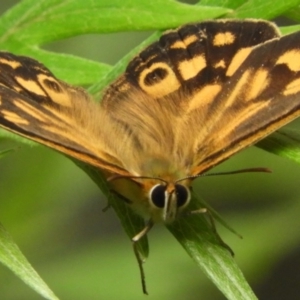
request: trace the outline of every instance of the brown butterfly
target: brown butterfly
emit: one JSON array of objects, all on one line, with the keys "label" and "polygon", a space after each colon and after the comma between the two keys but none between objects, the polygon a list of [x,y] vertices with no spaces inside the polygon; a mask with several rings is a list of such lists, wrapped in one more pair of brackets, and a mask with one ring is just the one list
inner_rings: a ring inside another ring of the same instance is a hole
[{"label": "brown butterfly", "polygon": [[33,59],[4,52],[0,52],[0,126],[8,130],[48,146],[65,154],[97,168],[102,171],[113,189],[137,212],[149,220],[147,227],[135,237],[134,242],[140,238],[157,222],[172,223],[190,204],[190,186],[194,179],[242,149],[255,143],[300,115],[300,32],[281,37],[276,27],[271,23],[259,20],[219,20],[187,25],[165,32],[159,40],[145,49],[130,62],[124,74],[108,87],[100,104],[93,101],[83,89],[71,86],[59,80],[44,66]]}]

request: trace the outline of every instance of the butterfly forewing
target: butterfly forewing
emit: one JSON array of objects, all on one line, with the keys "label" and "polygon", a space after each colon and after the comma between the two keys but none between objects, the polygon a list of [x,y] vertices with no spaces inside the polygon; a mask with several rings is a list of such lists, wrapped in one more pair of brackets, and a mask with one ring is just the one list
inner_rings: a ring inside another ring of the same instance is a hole
[{"label": "butterfly forewing", "polygon": [[[205,136],[200,136],[194,141],[198,155],[197,167],[193,170],[194,174],[201,173],[227,158],[236,152],[258,141],[300,115],[300,42],[300,32],[272,40],[256,47],[251,51],[245,60],[223,85],[222,89],[216,97],[216,109],[210,108],[211,118],[209,134]],[[200,113],[196,109],[194,118]]]},{"label": "butterfly forewing", "polygon": [[101,135],[100,129],[102,122],[99,120],[99,128],[97,128],[97,121],[102,118],[99,105],[93,102],[85,91],[79,88],[73,87],[61,81],[57,80],[51,72],[40,63],[32,59],[3,52],[0,52],[0,122],[2,127],[62,152],[70,156],[102,169],[123,172],[119,162],[105,150],[105,144],[99,142]]},{"label": "butterfly forewing", "polygon": [[[211,21],[185,25],[175,30],[167,31],[159,40],[148,47],[136,56],[129,64],[123,77],[109,88],[103,100],[110,103],[116,101],[111,96],[110,92],[122,94],[130,92],[131,88],[140,89],[154,98],[160,98],[164,96],[168,96],[173,93],[178,94],[193,95],[203,88],[212,84],[221,83],[226,79],[226,72],[234,57],[238,53],[241,58],[238,63],[242,62],[243,53],[255,46],[266,41],[279,36],[277,28],[269,22],[261,21],[252,21],[222,20],[220,21]],[[187,101],[189,97],[183,98],[181,96],[180,100]]]}]

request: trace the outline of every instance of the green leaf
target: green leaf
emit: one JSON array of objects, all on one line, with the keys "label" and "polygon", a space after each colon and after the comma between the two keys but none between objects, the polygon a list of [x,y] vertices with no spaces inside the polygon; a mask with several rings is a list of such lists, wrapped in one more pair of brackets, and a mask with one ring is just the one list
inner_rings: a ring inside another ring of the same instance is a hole
[{"label": "green leaf", "polygon": [[[73,84],[82,85],[91,84],[109,70],[107,65],[80,58],[76,58],[70,55],[52,54],[39,48],[40,45],[81,34],[94,33],[106,33],[122,31],[143,30],[159,29],[175,27],[187,22],[198,21],[202,19],[219,17],[230,11],[224,8],[186,5],[172,0],[158,0],[147,2],[142,2],[138,0],[103,0],[99,1],[89,0],[84,1],[78,0],[66,0],[62,1],[52,0],[25,0],[15,6],[0,18],[0,41],[1,49],[16,53],[34,57],[42,62],[52,70],[59,78],[64,79]],[[74,73],[74,65],[78,71]]]},{"label": "green leaf", "polygon": [[245,3],[245,1],[243,0],[207,0],[203,0],[199,2],[199,4],[204,5],[208,5],[212,6],[223,7],[233,9],[235,9],[239,7]]},{"label": "green leaf", "polygon": [[280,27],[280,32],[283,34],[281,35],[286,35],[300,30],[300,25],[294,25],[292,26],[288,26]]},{"label": "green leaf", "polygon": [[300,4],[300,0],[296,0],[278,1],[274,2],[273,0],[267,0],[263,1],[259,0],[249,0],[251,1],[246,1],[233,12],[226,15],[231,18],[260,18],[271,19]]},{"label": "green leaf", "polygon": [[62,79],[66,78],[68,82],[74,85],[82,85],[84,86],[93,83],[100,78],[105,77],[107,73],[111,70],[111,66],[103,63],[99,63],[94,61],[63,53],[58,54],[40,49],[31,49],[29,54],[25,54],[34,58],[44,63],[48,67],[50,67],[51,71],[58,77]]},{"label": "green leaf", "polygon": [[1,150],[0,153],[0,158],[1,158],[14,151],[14,149],[7,149],[5,150]]},{"label": "green leaf", "polygon": [[46,299],[53,300],[58,300],[58,299],[41,278],[26,259],[7,231],[5,229],[1,223],[0,225],[0,261],[16,274],[17,276],[38,293]]},{"label": "green leaf", "polygon": [[[14,39],[16,35],[18,40],[35,45],[38,45],[64,38],[85,33],[103,33],[133,30],[145,30],[174,27],[187,22],[196,21],[207,18],[213,18],[218,17],[230,11],[224,8],[200,6],[197,7],[171,0],[155,0],[147,2],[142,2],[138,0],[106,0],[98,1],[88,0],[84,1],[76,0],[67,0],[63,1],[51,0],[43,0],[39,1],[31,0],[23,1],[3,17],[3,21],[0,27],[0,31],[3,35],[0,41]],[[25,13],[20,20],[20,16],[23,12],[27,12]],[[7,31],[8,26],[11,30]]]},{"label": "green leaf", "polygon": [[284,16],[296,22],[299,22],[300,20],[300,7],[299,5],[295,7],[294,7],[288,11],[287,10],[284,14]]},{"label": "green leaf", "polygon": [[283,157],[285,157],[294,161],[300,164],[300,131],[295,129],[291,129],[287,127],[279,130],[271,135],[267,138],[263,140],[256,144],[256,146],[265,150]]},{"label": "green leaf", "polygon": [[[228,299],[234,300],[247,299],[257,299],[238,266],[233,257],[230,249],[221,239],[215,231],[214,224],[210,225],[204,217],[203,213],[180,218],[174,224],[167,226],[168,228],[178,241],[201,269],[212,281],[226,297]],[[198,210],[200,207],[194,204],[200,201],[194,198],[193,201],[192,210]]]}]

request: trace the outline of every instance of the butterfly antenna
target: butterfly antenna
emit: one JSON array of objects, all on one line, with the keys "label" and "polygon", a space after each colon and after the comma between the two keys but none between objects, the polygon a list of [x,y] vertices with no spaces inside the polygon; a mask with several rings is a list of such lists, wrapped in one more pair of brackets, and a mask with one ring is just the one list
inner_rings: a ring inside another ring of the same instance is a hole
[{"label": "butterfly antenna", "polygon": [[205,176],[225,175],[229,175],[243,173],[257,172],[268,173],[272,173],[271,169],[259,167],[257,168],[249,168],[237,170],[224,172],[211,173],[198,175],[197,177],[200,176],[200,177]]},{"label": "butterfly antenna", "polygon": [[223,175],[230,175],[242,173],[256,172],[271,173],[273,172],[270,169],[261,167],[256,167],[258,168],[249,168],[237,170],[231,171],[222,172],[212,173],[208,173],[191,176],[186,177],[179,180],[176,182],[181,181],[187,179],[192,179],[200,177],[212,176]]}]

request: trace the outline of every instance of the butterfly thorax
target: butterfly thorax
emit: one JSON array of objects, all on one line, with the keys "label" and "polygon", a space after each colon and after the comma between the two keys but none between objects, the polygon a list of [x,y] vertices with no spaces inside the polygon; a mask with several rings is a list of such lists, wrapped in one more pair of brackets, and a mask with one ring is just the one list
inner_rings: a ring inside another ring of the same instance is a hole
[{"label": "butterfly thorax", "polygon": [[141,165],[140,170],[140,175],[143,176],[151,177],[155,178],[159,178],[163,181],[168,182],[176,182],[176,181],[188,176],[185,169],[181,166],[177,164],[173,161],[170,161],[170,158],[160,156],[156,156],[156,157],[145,158],[144,163]]}]

